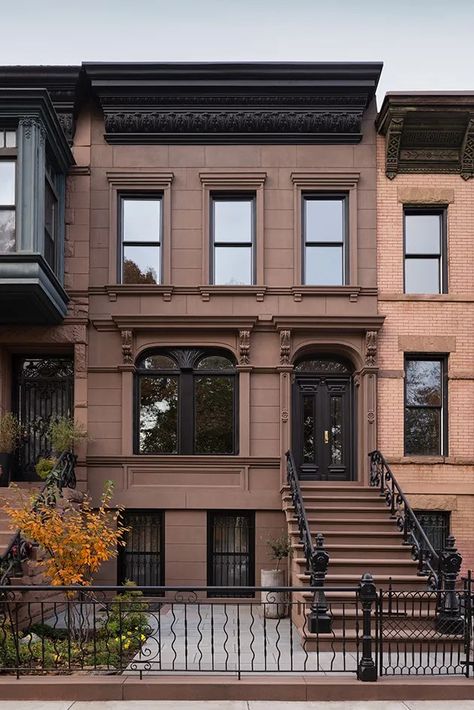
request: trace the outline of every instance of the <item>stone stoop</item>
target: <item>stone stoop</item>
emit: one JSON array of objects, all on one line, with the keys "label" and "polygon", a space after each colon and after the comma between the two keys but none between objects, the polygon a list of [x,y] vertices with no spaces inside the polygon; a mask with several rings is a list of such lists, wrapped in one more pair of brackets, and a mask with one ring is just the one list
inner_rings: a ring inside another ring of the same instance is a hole
[{"label": "stone stoop", "polygon": [[[325,587],[357,587],[364,573],[370,572],[378,590],[393,590],[397,601],[393,610],[389,610],[384,602],[384,613],[395,619],[393,632],[387,631],[387,641],[403,646],[408,643],[415,644],[422,651],[429,646],[431,636],[427,633],[433,626],[433,596],[428,594],[425,602],[416,592],[428,592],[426,577],[417,574],[417,563],[411,558],[411,548],[403,543],[403,536],[390,516],[390,511],[376,489],[358,484],[333,485],[325,483],[301,484],[301,490],[308,520],[312,534],[322,533],[330,559]],[[307,650],[327,650],[331,651],[354,650],[361,635],[362,615],[355,591],[327,591],[326,598],[332,619],[332,634],[315,636],[309,633],[307,619],[313,595],[309,592],[302,592],[292,610],[293,620],[299,631],[303,647]],[[291,585],[309,587],[310,580],[289,488],[285,486],[282,491],[282,505],[287,521],[292,553],[291,568]],[[459,637],[445,637],[446,641],[456,645],[462,642]],[[403,631],[400,620],[403,616]]]}]

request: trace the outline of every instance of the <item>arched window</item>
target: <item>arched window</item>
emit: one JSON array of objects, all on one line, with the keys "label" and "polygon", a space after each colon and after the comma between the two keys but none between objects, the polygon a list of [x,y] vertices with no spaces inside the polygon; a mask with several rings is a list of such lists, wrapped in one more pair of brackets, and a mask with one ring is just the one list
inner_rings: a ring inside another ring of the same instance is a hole
[{"label": "arched window", "polygon": [[233,358],[224,351],[192,349],[150,350],[137,361],[137,402],[135,451],[141,454],[237,454],[237,377]]}]

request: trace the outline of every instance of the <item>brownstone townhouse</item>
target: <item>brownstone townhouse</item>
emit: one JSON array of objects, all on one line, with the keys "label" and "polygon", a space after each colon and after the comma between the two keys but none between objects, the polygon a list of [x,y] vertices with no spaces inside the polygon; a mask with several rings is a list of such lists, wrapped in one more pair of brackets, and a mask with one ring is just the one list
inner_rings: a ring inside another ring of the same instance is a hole
[{"label": "brownstone townhouse", "polygon": [[[97,500],[107,479],[115,481],[115,503],[125,506],[125,520],[132,529],[117,562],[106,564],[98,581],[112,583],[132,579],[141,584],[250,586],[260,582],[260,570],[269,564],[268,539],[290,533],[293,546],[292,582],[307,579],[298,552],[300,543],[287,486],[287,468],[294,466],[313,529],[324,533],[330,560],[327,579],[349,585],[369,567],[379,583],[419,584],[420,579],[395,523],[397,499],[386,495],[395,474],[434,549],[442,550],[449,532],[455,534],[467,565],[472,564],[474,442],[474,276],[474,96],[467,94],[388,94],[377,117],[375,93],[382,65],[372,63],[143,64],[87,62],[80,67],[2,67],[0,75],[0,408],[18,414],[23,433],[10,476],[22,487],[36,481],[35,462],[49,447],[47,430],[52,417],[72,416],[87,428],[89,439],[77,448],[77,482]],[[383,456],[388,489],[379,497],[381,459],[368,456],[377,449]]]}]

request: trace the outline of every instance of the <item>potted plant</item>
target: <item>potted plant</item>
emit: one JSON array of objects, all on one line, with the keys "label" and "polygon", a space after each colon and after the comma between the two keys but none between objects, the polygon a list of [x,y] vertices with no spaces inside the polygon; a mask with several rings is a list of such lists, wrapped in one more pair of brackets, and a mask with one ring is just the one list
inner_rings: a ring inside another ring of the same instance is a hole
[{"label": "potted plant", "polygon": [[35,465],[35,469],[36,473],[41,480],[46,480],[54,467],[57,461],[57,459],[53,457],[40,457]]},{"label": "potted plant", "polygon": [[69,417],[61,417],[52,421],[49,427],[49,435],[53,452],[58,456],[67,451],[73,451],[75,445],[82,440],[87,439],[87,433],[82,424]]},{"label": "potted plant", "polygon": [[13,454],[17,447],[20,430],[18,419],[12,412],[7,412],[0,416],[0,486],[4,487],[9,485],[12,465]]},{"label": "potted plant", "polygon": [[[261,587],[281,587],[285,586],[286,577],[284,568],[280,568],[282,561],[288,558],[290,553],[290,541],[287,534],[283,534],[277,538],[266,540],[271,553],[270,558],[276,561],[274,568],[269,570],[262,569],[261,574]],[[264,610],[264,614],[266,618],[281,618],[287,615],[287,596],[285,592],[262,592],[262,599]]]}]

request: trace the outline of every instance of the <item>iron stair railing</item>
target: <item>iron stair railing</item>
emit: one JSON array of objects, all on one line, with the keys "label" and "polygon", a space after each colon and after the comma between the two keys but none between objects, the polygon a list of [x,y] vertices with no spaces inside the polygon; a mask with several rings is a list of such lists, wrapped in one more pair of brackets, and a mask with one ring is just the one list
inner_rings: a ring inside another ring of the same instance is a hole
[{"label": "iron stair railing", "polygon": [[314,596],[308,621],[308,629],[310,633],[331,633],[332,621],[329,613],[324,590],[325,579],[329,563],[329,557],[324,545],[324,537],[321,532],[316,534],[316,541],[314,545],[300,486],[296,465],[291,450],[286,452],[287,472],[287,480],[297,521],[300,539],[302,543],[307,569],[310,575],[310,584],[314,591]]},{"label": "iron stair railing", "polygon": [[[75,466],[78,457],[70,451],[62,453],[47,478],[43,487],[33,502],[32,511],[36,510],[40,504],[54,506],[56,502],[56,491],[62,492],[65,488],[75,489],[76,485]],[[9,584],[10,578],[21,570],[21,563],[30,556],[32,546],[21,534],[20,530],[13,534],[6,551],[0,559],[0,587]]]}]

